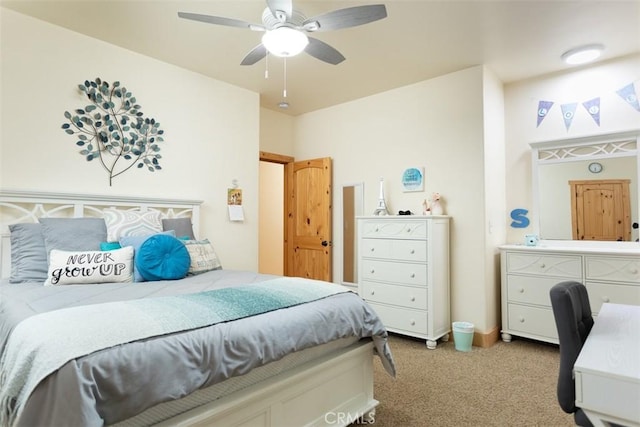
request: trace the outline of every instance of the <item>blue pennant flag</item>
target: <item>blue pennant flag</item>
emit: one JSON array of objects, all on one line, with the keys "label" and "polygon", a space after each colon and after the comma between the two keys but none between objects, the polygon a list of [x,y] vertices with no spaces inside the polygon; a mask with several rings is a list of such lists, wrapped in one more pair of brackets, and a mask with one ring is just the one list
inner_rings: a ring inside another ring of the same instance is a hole
[{"label": "blue pennant flag", "polygon": [[562,104],[561,107],[563,118],[567,131],[568,131],[575,116],[575,112],[577,105],[577,103],[573,103],[569,104]]},{"label": "blue pennant flag", "polygon": [[594,120],[599,127],[600,125],[600,97],[598,97],[582,103],[584,107]]},{"label": "blue pennant flag", "polygon": [[634,85],[635,84],[631,83],[615,92],[636,110],[640,112],[640,103],[636,94]]},{"label": "blue pennant flag", "polygon": [[550,101],[539,101],[537,113],[537,123],[536,127],[538,127],[547,115],[552,106],[553,106],[554,102]]}]

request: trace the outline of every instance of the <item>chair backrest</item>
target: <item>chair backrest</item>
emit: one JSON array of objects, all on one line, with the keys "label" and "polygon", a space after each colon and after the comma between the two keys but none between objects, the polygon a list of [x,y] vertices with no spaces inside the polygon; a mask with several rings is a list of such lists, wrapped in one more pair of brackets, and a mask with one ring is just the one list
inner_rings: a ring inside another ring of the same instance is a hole
[{"label": "chair backrest", "polygon": [[568,413],[574,413],[580,409],[575,406],[575,386],[573,374],[573,367],[585,341],[593,326],[594,322],[590,306],[587,290],[584,284],[574,281],[566,281],[554,285],[549,292],[559,340],[560,364],[557,388],[558,401],[562,409]]}]

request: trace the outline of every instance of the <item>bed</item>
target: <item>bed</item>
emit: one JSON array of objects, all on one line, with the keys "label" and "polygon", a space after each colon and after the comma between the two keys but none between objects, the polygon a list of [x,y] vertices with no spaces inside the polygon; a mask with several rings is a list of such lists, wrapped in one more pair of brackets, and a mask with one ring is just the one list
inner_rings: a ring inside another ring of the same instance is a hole
[{"label": "bed", "polygon": [[[211,241],[197,237],[201,201],[20,192],[0,191],[0,276],[0,425],[24,426],[43,425],[87,426],[194,425],[259,425],[268,426],[347,425],[357,421],[372,422],[378,402],[373,397],[373,365],[376,354],[390,376],[396,373],[388,342],[386,330],[373,310],[359,296],[336,284],[299,278],[280,277],[222,268]],[[35,235],[43,239],[44,249],[29,240]],[[36,254],[40,271],[29,263]]]}]

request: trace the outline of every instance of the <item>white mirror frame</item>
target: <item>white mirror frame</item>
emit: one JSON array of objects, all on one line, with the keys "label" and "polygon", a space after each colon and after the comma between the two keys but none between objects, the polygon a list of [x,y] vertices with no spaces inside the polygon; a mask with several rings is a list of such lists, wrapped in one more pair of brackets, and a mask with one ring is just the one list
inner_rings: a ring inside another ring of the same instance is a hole
[{"label": "white mirror frame", "polygon": [[[533,202],[532,223],[536,232],[543,240],[545,237],[540,222],[540,210],[539,167],[544,164],[560,163],[631,156],[636,157],[636,182],[640,183],[640,129],[583,137],[530,143],[532,154],[532,192]],[[638,205],[640,208],[640,190],[636,195]],[[637,222],[639,218],[632,218],[632,223]]]}]

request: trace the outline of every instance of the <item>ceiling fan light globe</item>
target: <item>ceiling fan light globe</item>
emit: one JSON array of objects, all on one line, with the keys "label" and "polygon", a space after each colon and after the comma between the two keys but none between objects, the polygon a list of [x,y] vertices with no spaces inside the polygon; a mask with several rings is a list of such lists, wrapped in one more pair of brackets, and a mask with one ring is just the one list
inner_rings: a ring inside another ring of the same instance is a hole
[{"label": "ceiling fan light globe", "polygon": [[286,27],[280,27],[266,32],[265,33],[262,38],[262,43],[271,54],[281,57],[289,57],[294,56],[302,52],[306,47],[309,42],[308,37],[302,32],[292,28]]}]

